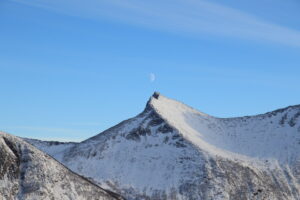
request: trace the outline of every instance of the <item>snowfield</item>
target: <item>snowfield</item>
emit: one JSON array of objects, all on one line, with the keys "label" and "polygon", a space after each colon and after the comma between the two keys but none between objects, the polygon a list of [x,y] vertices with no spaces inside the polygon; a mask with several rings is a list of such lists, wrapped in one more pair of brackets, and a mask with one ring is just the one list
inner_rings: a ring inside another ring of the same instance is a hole
[{"label": "snowfield", "polygon": [[73,171],[88,178],[98,185],[102,187],[123,195],[128,199],[153,199],[226,200],[251,200],[255,199],[282,200],[289,200],[300,199],[300,106],[293,106],[260,115],[235,118],[218,118],[200,112],[184,104],[155,93],[149,100],[145,109],[142,113],[80,143],[70,143],[50,144],[46,142],[28,139],[27,141],[55,158]]}]

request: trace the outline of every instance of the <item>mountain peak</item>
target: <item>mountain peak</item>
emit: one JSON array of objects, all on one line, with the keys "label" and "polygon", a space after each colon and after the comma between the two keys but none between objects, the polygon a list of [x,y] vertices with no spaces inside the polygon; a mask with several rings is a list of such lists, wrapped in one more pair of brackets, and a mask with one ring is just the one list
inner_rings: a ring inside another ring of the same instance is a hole
[{"label": "mountain peak", "polygon": [[[113,127],[89,139],[70,147],[44,145],[43,149],[70,169],[93,180],[99,185],[125,196],[129,199],[213,199],[261,199],[268,196],[272,199],[299,199],[300,193],[298,167],[299,169],[300,151],[300,111],[297,106],[279,110],[267,114],[248,117],[226,118],[218,118],[202,113],[183,103],[166,97],[156,91],[150,98],[144,111],[135,117],[124,121]],[[233,190],[232,185],[236,185],[239,189]],[[286,165],[288,171],[284,171]],[[278,185],[282,185],[277,191]],[[57,151],[52,150],[56,147]]]},{"label": "mountain peak", "polygon": [[152,110],[154,109],[152,105],[152,101],[157,100],[158,100],[161,95],[158,91],[155,91],[151,96],[148,101],[146,105],[145,111]]},{"label": "mountain peak", "polygon": [[157,112],[159,114],[164,116],[161,117],[165,117],[168,118],[174,116],[175,114],[182,115],[185,113],[193,113],[207,117],[210,116],[197,110],[179,101],[166,97],[162,95],[158,92],[154,92],[147,104],[147,107],[150,107],[149,106]]}]

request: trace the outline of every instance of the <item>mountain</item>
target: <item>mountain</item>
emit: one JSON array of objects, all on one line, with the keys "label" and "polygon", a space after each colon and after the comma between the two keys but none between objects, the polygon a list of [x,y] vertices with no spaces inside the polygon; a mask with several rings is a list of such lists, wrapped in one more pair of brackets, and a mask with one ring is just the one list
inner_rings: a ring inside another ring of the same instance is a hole
[{"label": "mountain", "polygon": [[66,200],[74,199],[79,200],[113,200],[122,199],[121,197],[109,191],[104,190],[90,181],[74,173],[52,158],[21,139],[17,137],[1,132],[0,133],[0,200],[41,200],[39,199],[47,200],[53,199]]},{"label": "mountain", "polygon": [[178,199],[201,200],[289,200],[300,199],[300,105],[289,107],[260,115],[232,118],[219,118],[207,115],[177,101],[168,98],[155,92],[148,102],[144,111],[140,114],[80,143],[58,144],[51,144],[40,141],[27,140],[42,150],[48,153],[72,170],[88,178],[100,186],[123,195],[129,199],[142,199],[153,200],[163,199],[174,200]]}]

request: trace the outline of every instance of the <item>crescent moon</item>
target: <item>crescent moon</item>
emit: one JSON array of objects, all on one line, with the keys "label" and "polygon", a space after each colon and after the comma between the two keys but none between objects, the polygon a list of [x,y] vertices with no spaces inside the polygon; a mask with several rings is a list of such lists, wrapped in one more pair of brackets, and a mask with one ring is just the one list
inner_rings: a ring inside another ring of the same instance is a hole
[{"label": "crescent moon", "polygon": [[150,81],[150,82],[154,82],[156,78],[155,74],[154,73],[150,73],[149,77]]}]

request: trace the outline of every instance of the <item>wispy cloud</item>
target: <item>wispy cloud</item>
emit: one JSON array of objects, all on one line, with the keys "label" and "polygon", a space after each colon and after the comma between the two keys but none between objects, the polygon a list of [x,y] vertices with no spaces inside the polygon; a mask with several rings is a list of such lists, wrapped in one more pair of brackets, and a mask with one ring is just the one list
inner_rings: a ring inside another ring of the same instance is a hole
[{"label": "wispy cloud", "polygon": [[95,122],[77,122],[75,123],[71,123],[68,125],[77,126],[93,127],[97,126],[95,127],[100,127],[101,125],[101,123]]},{"label": "wispy cloud", "polygon": [[51,141],[66,142],[80,142],[84,140],[85,139],[87,138],[81,139],[83,138],[77,139],[72,138],[68,138],[52,137],[35,137],[33,138],[29,138],[32,139],[36,139],[44,141]]},{"label": "wispy cloud", "polygon": [[[3,131],[11,134],[15,134],[19,136],[38,139],[42,140],[53,141],[65,141],[63,142],[69,141],[76,142],[81,141],[91,136],[89,132],[87,131],[82,130],[67,128],[48,127],[32,126],[13,126],[11,127],[6,127]],[[38,135],[48,135],[48,137],[43,136],[41,137]],[[81,137],[83,136],[86,135],[86,137],[85,138]]]},{"label": "wispy cloud", "polygon": [[64,134],[64,135],[68,134],[73,135],[81,135],[86,133],[86,131],[79,130],[75,129],[65,128],[45,127],[31,126],[15,126],[11,127],[7,127],[7,129],[12,130],[18,130],[31,131],[43,133],[60,134]]},{"label": "wispy cloud", "polygon": [[15,1],[54,10],[60,12],[71,15],[97,19],[110,19],[158,30],[192,35],[198,37],[204,34],[218,36],[235,37],[245,39],[265,41],[292,46],[300,47],[300,31],[265,21],[254,16],[241,11],[205,0],[154,0],[150,1],[132,0],[87,0],[83,1],[75,0],[13,0]]}]

